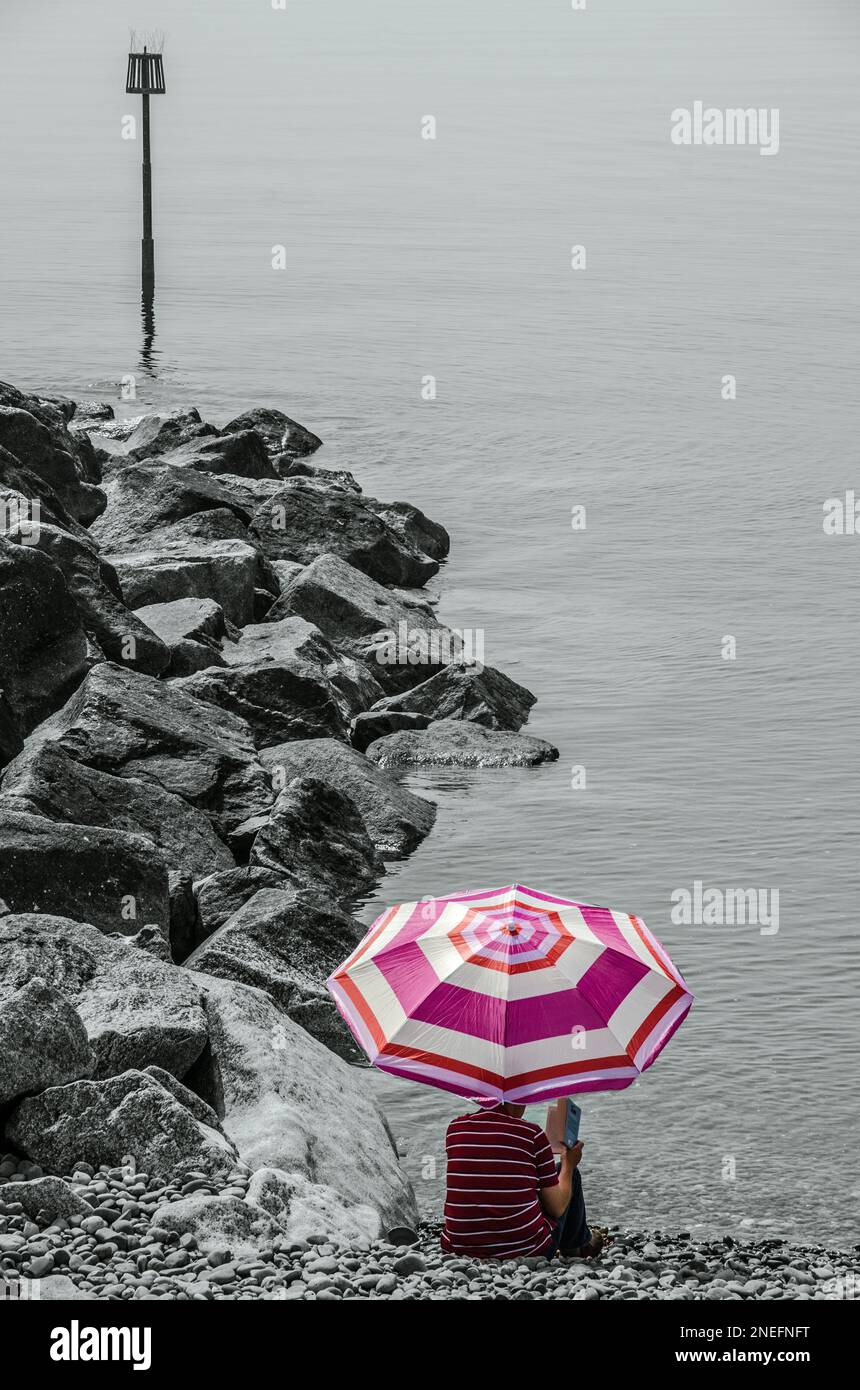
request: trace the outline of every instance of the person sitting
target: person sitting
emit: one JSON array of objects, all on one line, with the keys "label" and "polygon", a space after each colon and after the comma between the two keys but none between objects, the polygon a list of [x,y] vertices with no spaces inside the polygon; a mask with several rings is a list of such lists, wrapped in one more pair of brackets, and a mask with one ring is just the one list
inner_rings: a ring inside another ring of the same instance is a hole
[{"label": "person sitting", "polygon": [[588,1226],[579,1167],[583,1149],[582,1140],[563,1150],[558,1170],[546,1135],[541,1127],[522,1119],[526,1106],[501,1102],[454,1118],[446,1133],[447,1187],[441,1245],[444,1252],[481,1258],[504,1259],[540,1255],[585,1258],[597,1257],[605,1242],[601,1232],[593,1233]]}]

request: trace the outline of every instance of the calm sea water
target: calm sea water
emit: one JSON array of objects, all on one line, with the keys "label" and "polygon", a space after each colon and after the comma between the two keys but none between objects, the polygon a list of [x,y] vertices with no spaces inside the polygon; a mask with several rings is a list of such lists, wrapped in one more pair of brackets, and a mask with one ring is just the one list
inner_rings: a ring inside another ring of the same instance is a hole
[{"label": "calm sea water", "polygon": [[[292,0],[284,13],[264,3],[5,0],[1,21],[4,221],[1,270],[6,377],[20,384],[115,399],[123,374],[137,377],[137,410],[193,402],[218,424],[253,402],[283,407],[326,438],[322,464],[353,469],[368,492],[415,501],[452,530],[453,556],[436,585],[447,621],[484,629],[487,657],[539,694],[531,728],[559,744],[560,762],[536,771],[448,773],[409,779],[440,803],[436,831],[366,906],[367,922],[389,901],[517,881],[640,913],[670,950],[698,997],[690,1017],[646,1079],[622,1094],[585,1100],[586,1192],[596,1219],[762,1232],[845,1243],[857,1239],[858,649],[856,603],[860,537],[825,537],[821,503],[858,483],[855,398],[858,362],[856,7],[847,0],[731,0],[714,7],[673,0],[593,0],[582,14],[560,0],[433,0]],[[154,340],[143,343],[138,296],[140,143],[121,140],[122,117],[138,107],[123,91],[128,24],[164,24],[167,95],[153,100],[157,285]],[[439,1209],[444,1124],[458,1101],[401,1081],[374,1076],[427,1212]],[[678,149],[669,142],[669,112],[695,102],[780,108],[780,154],[766,159],[750,148]],[[780,930],[672,925],[670,894],[698,879],[708,886],[779,889]],[[587,271],[570,270],[571,245],[587,247]],[[720,399],[725,373],[737,376],[737,401]],[[571,531],[573,505],[587,506],[587,530]],[[421,400],[421,377],[437,377],[437,400]],[[426,114],[439,123],[435,143],[418,135]],[[720,659],[725,635],[737,639],[737,660]],[[571,789],[571,767],[586,767],[586,789]],[[286,270],[271,269],[272,246],[285,246]]]}]

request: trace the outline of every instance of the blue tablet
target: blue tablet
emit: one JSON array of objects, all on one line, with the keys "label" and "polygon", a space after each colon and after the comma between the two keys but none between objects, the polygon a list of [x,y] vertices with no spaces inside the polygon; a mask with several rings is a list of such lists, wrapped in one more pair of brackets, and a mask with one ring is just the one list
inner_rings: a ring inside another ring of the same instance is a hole
[{"label": "blue tablet", "polygon": [[568,1098],[565,1121],[564,1143],[566,1147],[572,1147],[578,1140],[581,1116],[581,1109],[572,1099]]}]

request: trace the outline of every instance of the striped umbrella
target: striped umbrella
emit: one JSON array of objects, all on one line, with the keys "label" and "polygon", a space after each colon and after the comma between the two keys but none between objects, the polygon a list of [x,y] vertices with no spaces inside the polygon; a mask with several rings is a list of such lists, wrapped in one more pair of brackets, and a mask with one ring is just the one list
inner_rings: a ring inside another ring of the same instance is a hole
[{"label": "striped umbrella", "polygon": [[354,1035],[376,1068],[476,1099],[495,1098],[523,1104],[579,1092],[625,1088],[652,1064],[690,1009],[693,996],[665,951],[640,919],[630,914],[582,904],[517,885],[396,905],[380,915],[356,949],[327,981],[329,990]]}]

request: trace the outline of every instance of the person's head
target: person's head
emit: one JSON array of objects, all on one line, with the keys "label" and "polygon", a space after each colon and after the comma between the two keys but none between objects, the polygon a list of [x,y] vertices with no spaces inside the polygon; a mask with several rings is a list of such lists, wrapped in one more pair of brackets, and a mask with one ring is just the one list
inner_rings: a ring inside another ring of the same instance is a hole
[{"label": "person's head", "polygon": [[516,1118],[521,1118],[525,1112],[526,1106],[523,1104],[516,1104],[509,1102],[503,1102],[503,1110],[510,1116]]}]

